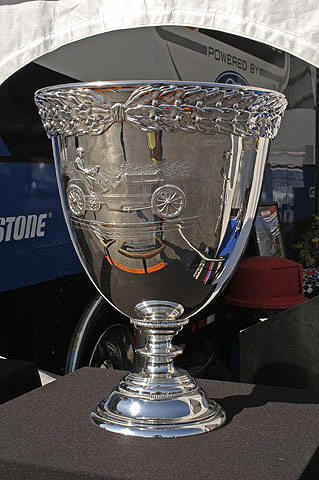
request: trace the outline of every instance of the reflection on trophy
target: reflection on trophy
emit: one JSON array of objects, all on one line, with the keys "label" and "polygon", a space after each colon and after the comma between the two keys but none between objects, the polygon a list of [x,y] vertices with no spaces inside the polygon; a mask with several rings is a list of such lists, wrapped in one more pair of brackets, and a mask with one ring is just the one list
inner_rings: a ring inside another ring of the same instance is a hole
[{"label": "reflection on trophy", "polygon": [[158,81],[134,82],[126,81],[62,85],[43,89],[36,93],[35,99],[48,136],[52,138],[59,188],[66,219],[75,248],[87,273],[101,294],[116,308],[129,317],[134,325],[146,338],[146,345],[137,351],[144,359],[144,365],[138,370],[129,373],[105,400],[101,401],[92,413],[93,421],[105,429],[123,434],[150,437],[176,437],[203,433],[220,427],[225,421],[225,411],[215,402],[207,398],[194,379],[185,371],[174,367],[173,360],[183,349],[172,345],[173,336],[197,313],[216,297],[232,274],[242,254],[253,222],[261,188],[269,141],[276,136],[286,103],[283,95],[272,91],[232,85]]}]

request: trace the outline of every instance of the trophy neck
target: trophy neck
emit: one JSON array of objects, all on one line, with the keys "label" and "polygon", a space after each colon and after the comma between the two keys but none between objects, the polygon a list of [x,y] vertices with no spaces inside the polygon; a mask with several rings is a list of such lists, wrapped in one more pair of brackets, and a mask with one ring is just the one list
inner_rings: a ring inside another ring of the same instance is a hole
[{"label": "trophy neck", "polygon": [[182,305],[173,302],[172,301],[147,301],[140,303],[135,306],[135,312],[141,317],[137,319],[131,319],[131,321],[140,333],[146,337],[146,342],[144,348],[137,349],[137,353],[144,358],[144,366],[141,373],[153,376],[167,374],[174,375],[176,370],[172,362],[176,356],[182,353],[183,349],[181,347],[172,345],[172,338],[188,323],[188,319],[179,318],[184,312]]},{"label": "trophy neck", "polygon": [[136,305],[134,309],[136,313],[140,318],[138,319],[132,319],[132,323],[137,326],[140,325],[148,325],[152,326],[156,323],[162,323],[172,325],[180,326],[181,329],[188,321],[184,319],[178,319],[183,314],[184,310],[183,306],[174,302],[166,301],[162,301],[152,300],[142,302]]}]

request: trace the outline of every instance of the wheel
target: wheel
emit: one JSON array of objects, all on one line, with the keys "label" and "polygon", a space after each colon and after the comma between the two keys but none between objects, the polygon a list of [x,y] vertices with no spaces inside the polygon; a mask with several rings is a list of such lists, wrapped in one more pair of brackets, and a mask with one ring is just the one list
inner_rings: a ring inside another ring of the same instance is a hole
[{"label": "wheel", "polygon": [[91,210],[95,211],[99,211],[101,208],[101,203],[98,202],[95,196],[90,196],[88,202]]},{"label": "wheel", "polygon": [[72,214],[78,217],[84,216],[86,212],[85,205],[85,196],[82,190],[78,185],[74,184],[70,184],[66,189],[66,193],[68,205]]},{"label": "wheel", "polygon": [[97,296],[93,300],[84,313],[77,326],[74,332],[70,344],[66,364],[65,373],[69,373],[81,367],[86,366],[124,370],[131,370],[135,363],[135,357],[134,340],[129,320],[113,310],[101,296]]},{"label": "wheel", "polygon": [[182,189],[176,186],[172,185],[165,185],[160,187],[154,191],[151,199],[151,203],[153,214],[161,218],[165,219],[169,219],[174,218],[180,215],[184,209],[186,205],[186,197]]}]

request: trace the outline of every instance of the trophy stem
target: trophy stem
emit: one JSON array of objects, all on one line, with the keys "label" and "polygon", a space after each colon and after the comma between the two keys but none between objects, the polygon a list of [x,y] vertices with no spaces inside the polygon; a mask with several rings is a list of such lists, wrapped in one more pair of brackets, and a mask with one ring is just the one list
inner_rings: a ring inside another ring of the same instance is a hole
[{"label": "trophy stem", "polygon": [[144,364],[141,369],[131,372],[123,378],[119,385],[111,394],[109,398],[102,401],[91,414],[93,422],[110,431],[128,435],[148,437],[177,437],[198,434],[214,430],[223,425],[226,419],[224,410],[212,400],[208,400],[203,392],[186,370],[175,368],[173,361],[176,356],[182,353],[182,348],[171,344],[173,337],[188,323],[188,319],[179,318],[184,310],[181,305],[166,301],[147,301],[136,305],[135,310],[139,318],[130,320],[146,338],[145,346],[136,352],[144,358]]},{"label": "trophy stem", "polygon": [[182,347],[172,345],[172,338],[188,323],[188,319],[182,320],[178,318],[184,311],[183,306],[170,302],[143,302],[135,306],[135,311],[142,318],[136,319],[131,319],[131,322],[139,332],[143,334],[146,339],[145,346],[136,350],[136,353],[144,358],[144,366],[142,370],[143,374],[158,375],[169,375],[173,376],[176,372],[173,362],[175,357],[183,352]]}]

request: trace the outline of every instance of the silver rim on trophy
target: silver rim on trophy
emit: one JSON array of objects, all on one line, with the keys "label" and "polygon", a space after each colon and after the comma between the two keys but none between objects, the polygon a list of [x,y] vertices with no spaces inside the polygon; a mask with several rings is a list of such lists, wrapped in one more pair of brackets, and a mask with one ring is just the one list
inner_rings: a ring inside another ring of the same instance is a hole
[{"label": "silver rim on trophy", "polygon": [[188,372],[174,366],[174,358],[182,352],[182,347],[172,345],[172,339],[188,322],[190,317],[208,305],[227,283],[242,254],[250,232],[259,198],[270,139],[276,136],[286,104],[285,96],[276,92],[252,87],[206,83],[165,81],[124,81],[69,84],[45,88],[36,92],[35,99],[47,134],[52,139],[58,183],[66,220],[75,249],[87,273],[99,292],[117,309],[125,314],[146,339],[145,346],[136,351],[143,359],[142,367],[129,373],[93,411],[91,416],[94,423],[112,432],[145,437],[177,437],[202,433],[217,429],[225,423],[226,416],[222,406],[208,398]]}]

